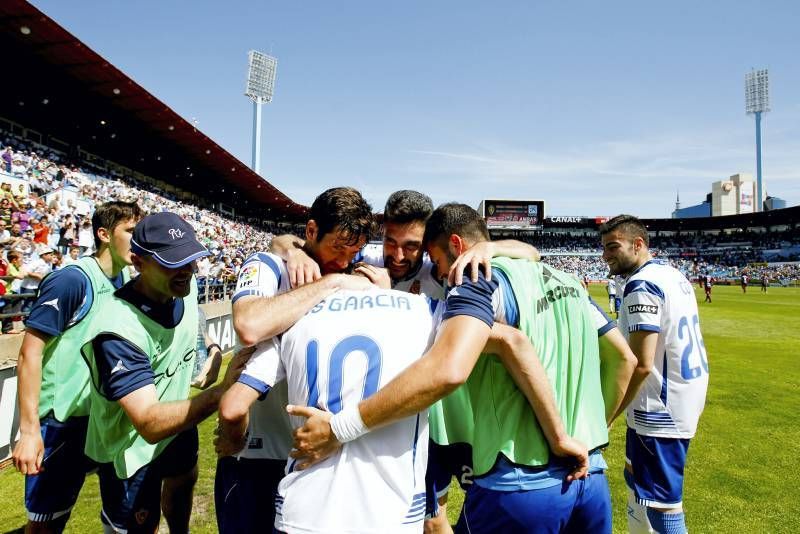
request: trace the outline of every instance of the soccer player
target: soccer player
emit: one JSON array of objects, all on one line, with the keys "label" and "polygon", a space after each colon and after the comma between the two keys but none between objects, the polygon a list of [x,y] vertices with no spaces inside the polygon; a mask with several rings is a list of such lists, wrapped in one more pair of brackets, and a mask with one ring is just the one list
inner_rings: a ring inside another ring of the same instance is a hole
[{"label": "soccer player", "polygon": [[609,301],[609,313],[614,313],[618,315],[618,310],[616,300],[617,293],[616,282],[613,276],[609,276],[607,280],[607,290]]},{"label": "soccer player", "polygon": [[740,279],[743,293],[746,293],[747,287],[749,280],[747,273],[743,272]]},{"label": "soccer player", "polygon": [[707,272],[703,279],[703,287],[705,294],[705,302],[711,303],[712,301],[711,297],[713,286],[713,277],[709,274]]},{"label": "soccer player", "polygon": [[[468,280],[448,293],[436,341],[429,351],[384,388],[357,405],[332,416],[313,408],[290,406],[290,413],[309,417],[305,426],[296,432],[294,457],[302,458],[299,467],[310,465],[336,450],[337,445],[426,407],[466,383],[465,392],[441,412],[446,424],[438,431],[455,432],[472,447],[475,483],[468,493],[457,531],[464,532],[528,531],[566,527],[610,533],[610,504],[600,447],[608,442],[601,388],[597,339],[585,291],[570,276],[537,263],[502,258],[493,260],[493,268],[503,272],[490,282],[480,275],[477,283]],[[551,427],[544,418],[535,419],[525,396],[546,391],[551,403],[554,395],[545,386],[522,394],[502,363],[490,356],[480,358],[496,316],[524,329],[518,332],[530,352],[538,353],[555,393],[555,401],[566,428]],[[428,222],[425,237],[427,249],[439,272],[446,272],[457,256],[473,244],[489,239],[485,224],[474,209],[457,203],[438,207]],[[557,455],[574,456],[575,438],[585,442],[593,453],[578,469],[570,458],[558,460]],[[584,480],[572,479],[583,475],[587,467],[594,475]],[[456,429],[474,420],[474,429]]]},{"label": "soccer player", "polygon": [[94,320],[107,312],[106,304],[115,290],[128,281],[126,266],[131,264],[130,241],[132,231],[142,212],[136,203],[111,202],[97,206],[92,218],[97,253],[92,256],[84,257],[44,278],[27,322],[17,367],[20,415],[20,439],[13,452],[13,461],[18,470],[26,476],[25,502],[28,513],[28,532],[58,532],[63,530],[83,484],[86,472],[93,467],[84,450],[89,411],[89,373],[80,356],[80,347],[86,342]]},{"label": "soccer player", "polygon": [[[314,282],[292,290],[285,262],[278,256],[267,253],[257,253],[246,260],[238,276],[237,287],[232,298],[234,325],[242,343],[248,345],[264,342],[288,329],[309,310],[334,292],[347,288],[367,288],[371,286],[367,279],[343,274],[366,241],[373,228],[372,208],[354,188],[340,187],[327,190],[317,197],[311,207],[305,233],[304,249],[324,276]],[[221,533],[255,532],[274,519],[273,499],[284,469],[291,445],[291,428],[286,411],[286,386],[281,384],[263,400],[251,397],[252,390],[245,376],[225,396],[220,412],[221,422],[233,413],[249,422],[248,441],[226,449],[218,461],[215,486],[215,498],[218,527]]]},{"label": "soccer player", "polygon": [[761,277],[761,292],[767,293],[769,285],[769,277],[766,271],[764,271]]},{"label": "soccer player", "polygon": [[624,475],[629,488],[628,503],[628,524],[631,532],[686,532],[685,519],[682,506],[684,469],[690,440],[695,434],[704,405],[708,383],[708,362],[699,322],[697,304],[691,284],[684,275],[672,267],[654,262],[648,248],[649,240],[646,228],[637,218],[629,215],[619,215],[600,227],[604,258],[612,273],[627,276],[619,324],[638,360],[638,364],[625,397],[624,405],[630,404],[627,409],[626,463]]},{"label": "soccer player", "polygon": [[80,349],[91,376],[90,411],[85,450],[88,457],[98,463],[102,504],[101,519],[107,532],[154,532],[158,527],[162,503],[162,481],[164,498],[163,507],[171,532],[188,532],[193,483],[197,476],[198,437],[196,425],[215,410],[224,390],[236,378],[240,360],[233,360],[223,383],[188,399],[195,358],[198,320],[197,291],[194,276],[195,260],[210,253],[197,241],[193,228],[175,213],[161,212],[146,216],[136,225],[131,240],[132,260],[141,275],[116,291],[92,324],[93,335]]},{"label": "soccer player", "polygon": [[[283,379],[288,383],[288,398],[291,403],[318,406],[334,413],[353,408],[360,400],[373,394],[424,353],[432,340],[433,312],[429,298],[374,287],[365,291],[342,290],[325,298],[280,337],[262,345],[242,374],[238,383],[253,402],[260,396],[272,394],[271,388]],[[275,528],[283,532],[421,532],[425,511],[425,471],[427,462],[428,432],[427,414],[423,410],[346,444],[338,454],[308,470],[294,470],[296,461],[285,462],[287,475],[280,483],[276,505]],[[223,439],[235,443],[243,440],[247,412],[231,413],[226,397],[220,409]],[[292,418],[294,428],[302,425],[302,418]]]}]

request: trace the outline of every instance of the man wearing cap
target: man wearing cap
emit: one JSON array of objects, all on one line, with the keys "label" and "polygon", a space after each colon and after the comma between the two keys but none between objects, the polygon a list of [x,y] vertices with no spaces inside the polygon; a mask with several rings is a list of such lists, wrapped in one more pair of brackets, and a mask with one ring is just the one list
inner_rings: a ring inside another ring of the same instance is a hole
[{"label": "man wearing cap", "polygon": [[[49,532],[62,530],[76,501],[87,472],[94,467],[83,452],[89,413],[89,373],[80,356],[80,347],[91,338],[94,318],[105,312],[105,302],[128,280],[126,266],[130,264],[130,240],[132,231],[142,212],[136,203],[110,202],[97,207],[92,219],[97,251],[95,255],[77,260],[71,265],[49,275],[42,281],[37,298],[26,321],[26,330],[19,356],[17,369],[20,413],[20,438],[11,456],[17,469],[26,476],[25,501],[29,521],[28,532]],[[17,262],[22,262],[19,253],[13,252]]]},{"label": "man wearing cap", "polygon": [[[131,241],[132,261],[141,275],[116,291],[103,315],[95,320],[94,335],[80,350],[89,367],[92,385],[90,396],[91,406],[85,450],[88,457],[98,463],[102,503],[101,519],[107,532],[153,532],[158,527],[162,505],[171,532],[188,532],[193,483],[197,475],[198,436],[196,425],[216,410],[221,396],[231,379],[235,380],[239,366],[232,362],[224,382],[189,399],[189,389],[195,358],[198,317],[197,292],[194,277],[197,259],[210,254],[197,240],[193,228],[175,213],[161,212],[144,217],[135,227]],[[163,481],[165,501],[161,502]]]}]

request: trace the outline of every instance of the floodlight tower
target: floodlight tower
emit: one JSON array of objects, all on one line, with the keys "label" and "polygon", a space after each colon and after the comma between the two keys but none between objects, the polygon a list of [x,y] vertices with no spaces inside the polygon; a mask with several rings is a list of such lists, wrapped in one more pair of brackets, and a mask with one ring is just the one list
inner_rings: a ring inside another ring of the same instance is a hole
[{"label": "floodlight tower", "polygon": [[273,57],[251,49],[248,54],[249,64],[246,90],[245,95],[253,101],[254,116],[253,121],[252,168],[256,173],[260,174],[261,128],[261,105],[272,101],[275,81],[277,60]]},{"label": "floodlight tower", "polygon": [[757,178],[756,211],[763,211],[762,178],[761,151],[761,117],[762,113],[770,111],[769,106],[769,91],[768,72],[765,68],[761,70],[753,70],[745,76],[746,113],[755,115],[756,137],[756,170]]}]

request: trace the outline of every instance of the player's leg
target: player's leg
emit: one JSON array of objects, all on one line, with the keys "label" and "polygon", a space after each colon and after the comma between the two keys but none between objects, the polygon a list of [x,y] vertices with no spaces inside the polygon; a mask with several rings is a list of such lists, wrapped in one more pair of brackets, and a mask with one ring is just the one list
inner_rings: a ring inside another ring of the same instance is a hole
[{"label": "player's leg", "polygon": [[269,459],[239,459],[232,457],[225,457],[218,461],[215,482],[215,500],[218,529],[221,534],[259,531],[266,525],[274,525],[277,502],[281,501],[277,494],[278,484],[284,475],[285,461]]},{"label": "player's leg", "polygon": [[424,525],[424,534],[448,534],[452,532],[447,515],[447,508],[448,494],[453,474],[453,467],[449,461],[447,452],[450,447],[440,445],[431,440],[428,449],[428,461],[426,473],[426,511]]},{"label": "player's leg", "polygon": [[156,469],[152,469],[152,464],[145,465],[141,468],[128,479],[119,479],[112,463],[99,465],[98,472],[102,504],[101,517],[104,533],[154,533],[158,528],[161,513],[160,506],[161,483],[162,479]]},{"label": "player's leg", "polygon": [[465,443],[460,443],[448,445],[440,445],[430,439],[428,450],[428,464],[426,474],[426,488],[428,496],[426,510],[425,533],[449,533],[453,531],[449,523],[447,509],[449,488],[454,477],[465,493],[473,483],[472,452],[471,447]]},{"label": "player's leg", "polygon": [[560,533],[566,528],[577,499],[579,484],[566,483],[546,488],[521,491],[498,491],[484,488],[475,483],[467,492],[462,512],[455,530],[456,534],[467,534],[479,532],[550,533]]},{"label": "player's leg", "polygon": [[630,491],[628,501],[628,521],[630,533],[649,532],[666,532],[673,534],[686,533],[685,518],[682,507],[684,470],[689,443],[688,439],[657,438],[639,435],[629,428],[626,438],[626,458],[625,479]]},{"label": "player's leg", "polygon": [[188,532],[192,506],[193,490],[198,477],[198,432],[196,427],[185,431],[176,436],[164,452],[157,458],[156,463],[163,478],[161,497],[161,507],[171,533],[177,533]]},{"label": "player's leg", "polygon": [[578,495],[576,505],[573,510],[568,524],[564,532],[577,534],[586,532],[597,533],[612,533],[612,514],[610,492],[605,472],[593,473],[584,480],[571,482],[578,486]]},{"label": "player's leg", "polygon": [[39,475],[26,475],[25,486],[25,502],[28,520],[25,532],[34,533],[58,533],[63,531],[83,484],[91,463],[85,455],[83,450],[85,441],[88,417],[70,418],[65,424],[51,417],[45,417],[40,422],[42,437],[44,443],[43,470]]}]

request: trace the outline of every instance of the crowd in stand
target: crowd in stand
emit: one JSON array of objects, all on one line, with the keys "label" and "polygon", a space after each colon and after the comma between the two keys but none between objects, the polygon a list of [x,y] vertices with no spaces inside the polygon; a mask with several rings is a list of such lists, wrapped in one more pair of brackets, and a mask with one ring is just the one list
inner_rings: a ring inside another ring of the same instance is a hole
[{"label": "crowd in stand", "polygon": [[[137,201],[145,212],[171,211],[179,214],[195,227],[198,237],[214,254],[198,264],[198,276],[202,298],[223,298],[230,293],[243,260],[253,252],[268,250],[275,227],[258,227],[242,220],[236,220],[202,207],[186,203],[149,184],[109,173],[100,173],[89,165],[75,165],[54,152],[42,150],[13,137],[5,137],[0,153],[0,275],[3,281],[0,285],[1,314],[25,313],[40,282],[51,271],[64,267],[82,255],[91,254],[95,247],[91,225],[91,215],[94,205],[100,202],[114,200]],[[3,319],[3,332],[15,332],[11,316]]]}]

